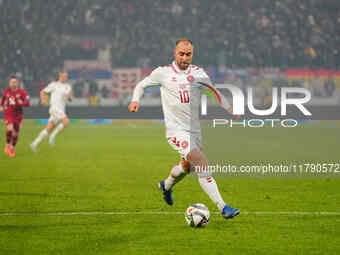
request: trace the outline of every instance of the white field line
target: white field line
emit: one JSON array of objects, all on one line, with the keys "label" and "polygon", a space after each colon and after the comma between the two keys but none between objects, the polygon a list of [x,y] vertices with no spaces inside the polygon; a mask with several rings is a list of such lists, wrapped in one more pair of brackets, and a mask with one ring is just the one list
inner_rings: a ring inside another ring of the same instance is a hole
[{"label": "white field line", "polygon": [[[76,211],[71,212],[72,211],[68,212],[0,212],[0,217],[3,216],[61,216],[92,215],[183,215],[185,212],[171,211],[142,211],[138,212],[128,211]],[[269,215],[282,215],[286,216],[297,215],[326,216],[340,216],[340,212],[332,211],[241,211],[241,215],[264,215],[262,216]],[[218,212],[212,212],[212,214],[221,214]]]}]

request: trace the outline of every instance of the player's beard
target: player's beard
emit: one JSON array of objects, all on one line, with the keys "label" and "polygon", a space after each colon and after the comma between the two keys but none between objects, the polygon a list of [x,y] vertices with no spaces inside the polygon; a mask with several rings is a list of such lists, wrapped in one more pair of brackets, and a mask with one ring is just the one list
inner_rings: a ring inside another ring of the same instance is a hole
[{"label": "player's beard", "polygon": [[179,68],[182,70],[186,70],[190,64],[191,63],[185,62],[184,61],[179,63],[178,64]]}]

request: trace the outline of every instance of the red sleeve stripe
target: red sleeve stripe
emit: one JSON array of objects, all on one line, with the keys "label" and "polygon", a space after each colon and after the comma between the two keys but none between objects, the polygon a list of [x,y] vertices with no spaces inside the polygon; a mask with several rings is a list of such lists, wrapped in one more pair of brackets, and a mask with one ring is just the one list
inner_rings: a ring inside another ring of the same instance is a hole
[{"label": "red sleeve stripe", "polygon": [[222,106],[222,100],[219,94],[215,88],[210,85],[206,84],[202,82],[197,82],[200,84],[208,88],[213,91],[217,99]]}]

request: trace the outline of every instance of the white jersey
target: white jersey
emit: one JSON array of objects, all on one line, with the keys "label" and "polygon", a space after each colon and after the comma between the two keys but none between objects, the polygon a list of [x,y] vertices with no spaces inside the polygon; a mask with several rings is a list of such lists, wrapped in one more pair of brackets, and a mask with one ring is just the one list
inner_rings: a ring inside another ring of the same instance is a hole
[{"label": "white jersey", "polygon": [[67,83],[62,83],[58,81],[54,81],[56,82],[52,82],[46,87],[42,90],[46,93],[50,93],[51,94],[50,103],[50,112],[55,111],[61,112],[64,113],[65,111],[66,101],[68,100],[68,96],[71,91],[71,86]]},{"label": "white jersey", "polygon": [[[201,100],[201,91],[204,86],[198,82],[201,82],[208,85],[209,89],[213,90],[215,94],[218,93],[218,97],[221,104],[221,95],[213,87],[210,79],[203,69],[193,65],[191,65],[185,70],[180,70],[174,62],[168,66],[160,67],[156,68],[151,74],[137,84],[133,94],[132,101],[139,102],[146,87],[151,86],[160,85],[162,104],[167,137],[172,137],[181,132],[188,132],[192,134],[200,134],[201,130],[199,116],[199,108]],[[229,108],[229,105],[225,99],[223,108]]]}]

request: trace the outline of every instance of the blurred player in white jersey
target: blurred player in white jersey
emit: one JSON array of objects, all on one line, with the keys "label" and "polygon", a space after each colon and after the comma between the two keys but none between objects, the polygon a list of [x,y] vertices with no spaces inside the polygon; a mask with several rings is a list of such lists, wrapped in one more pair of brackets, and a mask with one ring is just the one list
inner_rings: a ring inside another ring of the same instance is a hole
[{"label": "blurred player in white jersey", "polygon": [[69,125],[69,120],[65,112],[66,101],[72,101],[72,93],[71,86],[66,82],[68,78],[68,73],[63,71],[59,72],[59,76],[58,81],[52,82],[40,92],[41,103],[46,106],[49,105],[45,94],[50,94],[50,106],[49,110],[50,116],[46,128],[42,130],[38,136],[33,142],[30,146],[33,151],[37,151],[37,147],[42,140],[49,135],[49,142],[51,146],[54,146],[55,136],[61,131]]},{"label": "blurred player in white jersey", "polygon": [[188,38],[182,38],[176,42],[176,46],[174,52],[175,61],[168,66],[160,67],[156,68],[150,75],[136,85],[131,103],[128,108],[132,112],[137,112],[140,106],[139,102],[143,94],[145,88],[149,86],[160,85],[163,112],[168,142],[172,148],[179,152],[181,156],[181,161],[174,166],[171,170],[168,178],[158,184],[163,193],[164,199],[168,205],[173,205],[172,191],[172,187],[191,171],[195,170],[198,176],[199,182],[202,188],[216,205],[221,213],[226,218],[233,218],[239,214],[239,210],[226,205],[219,192],[216,182],[209,172],[201,170],[207,169],[208,163],[202,151],[201,132],[199,116],[199,108],[202,90],[208,89],[215,94],[221,106],[232,113],[232,109],[226,99],[214,88],[210,79],[203,69],[193,65],[191,65],[194,49],[193,43]]}]

